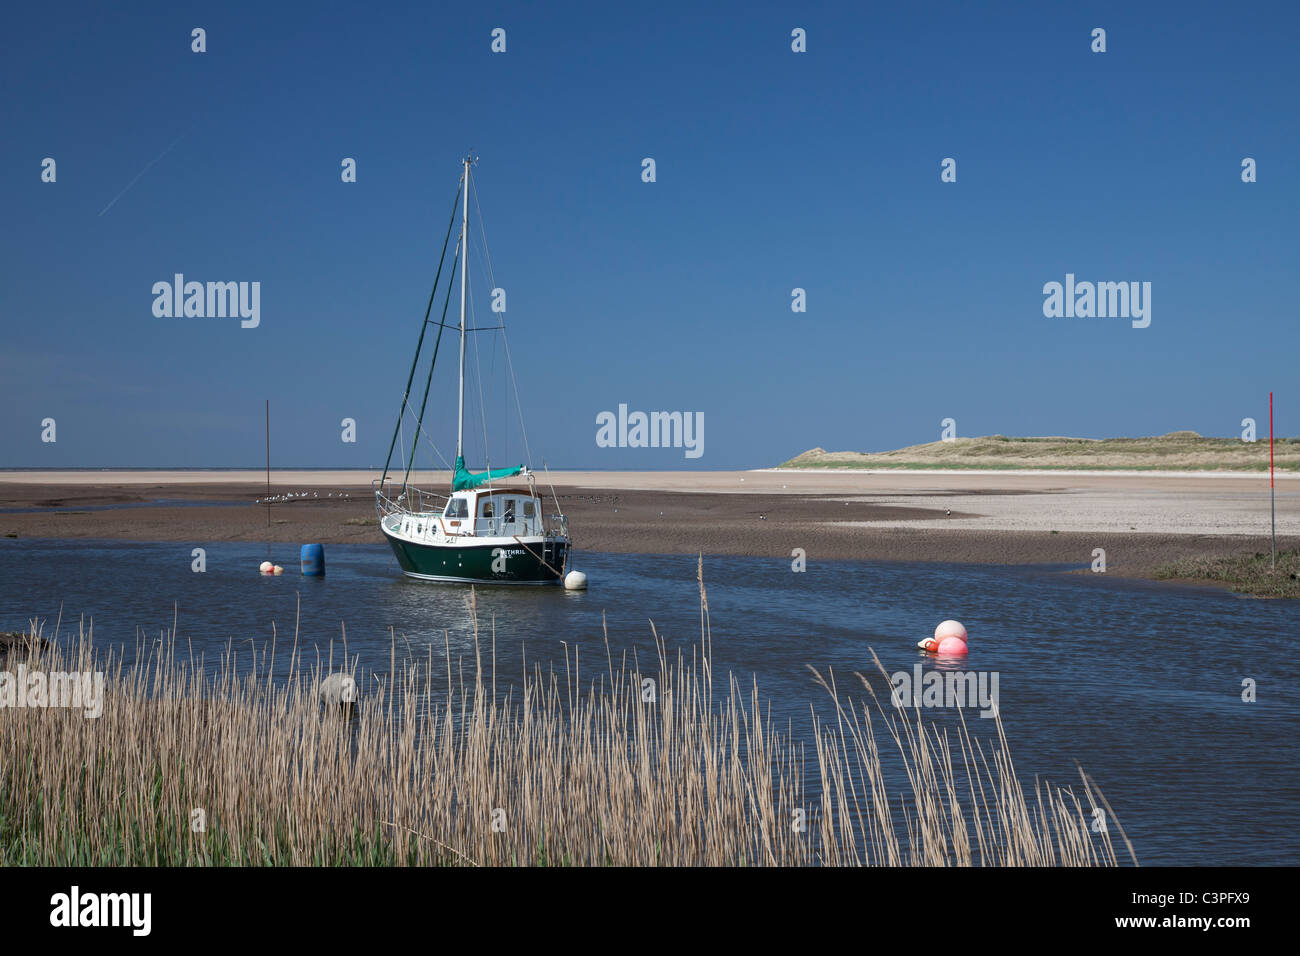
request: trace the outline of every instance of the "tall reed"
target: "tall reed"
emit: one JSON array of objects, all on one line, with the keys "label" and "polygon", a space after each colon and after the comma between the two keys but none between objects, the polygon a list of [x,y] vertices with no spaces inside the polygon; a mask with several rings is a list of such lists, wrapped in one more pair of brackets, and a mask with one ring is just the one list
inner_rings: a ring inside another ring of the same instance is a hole
[{"label": "tall reed", "polygon": [[868,677],[855,675],[866,694],[856,703],[838,689],[833,674],[813,676],[829,694],[834,718],[815,721],[808,745],[775,727],[753,680],[745,687],[731,675],[715,698],[707,597],[701,577],[701,640],[690,652],[671,652],[656,633],[657,658],[648,669],[624,654],[616,669],[606,636],[603,658],[589,677],[577,647],[566,647],[563,668],[533,666],[498,689],[494,633],[480,634],[475,606],[475,657],[469,673],[450,656],[398,663],[394,640],[389,674],[362,681],[354,659],[345,664],[364,691],[349,715],[321,703],[315,690],[333,661],[304,662],[295,637],[287,669],[276,670],[273,650],[241,658],[232,644],[217,662],[192,658],[172,629],[125,663],[121,650],[96,648],[90,628],[78,628],[77,637],[9,651],[7,670],[103,671],[106,687],[102,716],[51,708],[0,709],[0,863],[39,865],[973,865],[1116,865],[1109,830],[1096,831],[1074,791],[1036,783],[1027,795],[1012,764],[1000,719],[988,750],[962,722],[951,732],[933,724],[921,713],[878,700]]}]

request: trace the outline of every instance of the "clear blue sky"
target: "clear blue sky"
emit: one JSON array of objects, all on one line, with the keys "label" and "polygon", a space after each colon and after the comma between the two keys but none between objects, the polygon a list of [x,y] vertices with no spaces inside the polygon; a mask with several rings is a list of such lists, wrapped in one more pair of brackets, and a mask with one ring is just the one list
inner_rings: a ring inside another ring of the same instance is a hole
[{"label": "clear blue sky", "polygon": [[[257,466],[264,456],[263,399],[271,399],[275,465],[351,467],[383,463],[465,151],[478,152],[477,183],[498,283],[508,291],[508,326],[535,466],[728,469],[776,463],[808,448],[877,450],[938,439],[941,418],[955,417],[959,434],[1147,435],[1185,428],[1228,436],[1250,415],[1267,435],[1267,390],[1278,391],[1278,430],[1297,432],[1299,73],[1295,4],[742,4],[690,4],[138,4],[6,5],[0,39],[0,257],[0,466]],[[194,280],[261,282],[261,327],[244,330],[235,319],[156,319],[151,286],[179,272]],[[679,450],[597,448],[595,416],[618,407],[705,413],[705,455],[688,461]],[[1081,280],[1152,282],[1152,322],[1044,318],[1042,286],[1071,272]],[[454,364],[440,362],[427,427],[446,456],[454,449]],[[519,459],[519,438],[489,398],[492,464]],[[502,395],[501,357],[482,336],[485,388]],[[358,160],[358,183],[339,181],[343,156]],[[791,313],[791,288],[807,289],[808,313]],[[807,29],[808,53],[790,52],[792,28]],[[957,159],[958,182],[940,183],[942,158]],[[358,421],[356,445],[339,441],[344,416]],[[194,26],[207,29],[207,53],[189,51]],[[1107,53],[1090,52],[1092,28],[1107,29]],[[1258,183],[1240,182],[1245,156],[1257,159]],[[482,431],[476,422],[468,457],[482,465]],[[44,417],[57,419],[57,443],[39,441]],[[506,29],[507,53],[490,52],[492,28]],[[41,160],[56,158],[57,183],[41,183]],[[657,183],[640,181],[645,156],[657,160]]]}]

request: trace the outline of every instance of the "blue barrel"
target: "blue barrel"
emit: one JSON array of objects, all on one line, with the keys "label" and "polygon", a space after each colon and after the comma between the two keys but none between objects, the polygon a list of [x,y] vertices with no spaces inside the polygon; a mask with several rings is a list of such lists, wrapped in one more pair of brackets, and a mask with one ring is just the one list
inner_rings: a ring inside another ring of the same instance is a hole
[{"label": "blue barrel", "polygon": [[323,544],[303,544],[300,554],[301,571],[304,576],[325,576],[325,561]]}]

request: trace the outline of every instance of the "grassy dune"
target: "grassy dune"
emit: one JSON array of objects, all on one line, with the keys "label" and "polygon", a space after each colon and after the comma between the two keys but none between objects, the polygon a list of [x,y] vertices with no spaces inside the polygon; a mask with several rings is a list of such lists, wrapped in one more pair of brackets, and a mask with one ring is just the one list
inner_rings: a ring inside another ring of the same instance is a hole
[{"label": "grassy dune", "polygon": [[[292,679],[272,681],[266,654],[238,661],[233,651],[206,669],[169,636],[127,668],[83,634],[71,645],[13,646],[0,662],[34,669],[107,672],[106,704],[96,720],[66,709],[30,708],[0,710],[0,865],[866,865],[1117,865],[1109,831],[1091,832],[1091,805],[1107,806],[1085,776],[1081,794],[1036,781],[1027,794],[1011,763],[999,718],[991,746],[961,729],[940,730],[915,710],[880,701],[862,674],[857,704],[820,676],[833,714],[805,745],[781,733],[760,701],[758,688],[712,673],[706,596],[701,583],[702,636],[689,654],[670,654],[658,639],[658,661],[614,667],[608,652],[589,664],[567,656],[563,673],[532,671],[499,694],[486,633],[470,667],[431,658],[387,681],[357,680],[365,692],[349,717],[319,701],[315,688],[323,670],[292,661]],[[195,807],[207,815],[204,828],[191,826]],[[821,783],[821,795],[806,793],[809,780]]]},{"label": "grassy dune", "polygon": [[[1156,437],[1095,439],[1060,437],[1008,437],[1000,435],[933,442],[881,453],[829,452],[816,447],[780,465],[785,468],[942,469],[993,469],[1217,471],[1263,472],[1268,470],[1269,452],[1267,437],[1251,444],[1238,438],[1207,438],[1188,430]],[[1280,471],[1300,472],[1300,439],[1286,438],[1274,442],[1275,468]]]},{"label": "grassy dune", "polygon": [[1282,550],[1277,553],[1275,567],[1271,552],[1257,552],[1239,556],[1215,558],[1189,558],[1165,564],[1155,570],[1154,575],[1157,579],[1191,582],[1210,582],[1226,585],[1233,591],[1260,597],[1278,597],[1300,599],[1300,550]]}]

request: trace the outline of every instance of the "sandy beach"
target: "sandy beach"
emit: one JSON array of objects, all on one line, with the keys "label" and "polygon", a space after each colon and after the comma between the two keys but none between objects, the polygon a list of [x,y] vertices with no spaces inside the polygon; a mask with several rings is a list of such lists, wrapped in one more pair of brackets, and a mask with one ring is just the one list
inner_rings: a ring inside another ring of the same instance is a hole
[{"label": "sandy beach", "polygon": [[[1267,479],[1256,475],[1113,473],[763,471],[739,472],[556,472],[539,476],[539,488],[549,500],[551,479],[559,506],[570,518],[576,548],[617,552],[692,553],[789,557],[794,548],[803,548],[810,559],[1090,564],[1094,548],[1105,548],[1109,572],[1139,577],[1176,558],[1249,553],[1268,549],[1269,503]],[[7,538],[79,538],[175,541],[380,542],[367,473],[352,471],[271,471],[272,496],[294,496],[271,504],[268,526],[265,473],[253,471],[146,471],[0,472],[0,534]],[[1278,476],[1278,546],[1300,546],[1300,476]],[[447,473],[420,473],[417,483],[426,488],[446,488]]]}]

